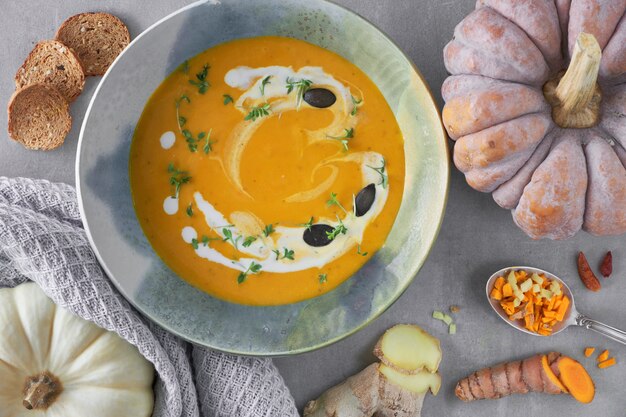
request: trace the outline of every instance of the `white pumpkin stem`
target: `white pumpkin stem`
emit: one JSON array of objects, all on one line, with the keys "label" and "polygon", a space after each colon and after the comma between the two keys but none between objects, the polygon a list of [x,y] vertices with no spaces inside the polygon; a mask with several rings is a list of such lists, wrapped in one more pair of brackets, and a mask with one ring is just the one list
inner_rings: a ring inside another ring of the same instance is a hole
[{"label": "white pumpkin stem", "polygon": [[26,379],[23,391],[24,396],[23,405],[27,410],[45,410],[51,406],[63,390],[60,380],[48,371],[45,371],[34,376],[28,377]]},{"label": "white pumpkin stem", "polygon": [[597,83],[599,68],[602,55],[599,44],[593,35],[582,32],[578,36],[573,50],[571,62],[567,70],[560,80],[553,80],[547,83],[543,91],[553,108],[552,117],[559,126],[566,128],[587,128],[596,125],[600,118],[600,111],[601,91]]}]

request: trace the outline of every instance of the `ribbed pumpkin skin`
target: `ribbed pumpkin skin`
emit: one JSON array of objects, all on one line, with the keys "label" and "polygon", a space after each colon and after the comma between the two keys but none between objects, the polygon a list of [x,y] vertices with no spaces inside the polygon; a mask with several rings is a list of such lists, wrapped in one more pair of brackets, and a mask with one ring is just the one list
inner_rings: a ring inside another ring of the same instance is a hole
[{"label": "ribbed pumpkin skin", "polygon": [[[154,398],[152,388],[154,368],[139,352],[136,348],[114,333],[103,329],[55,305],[35,283],[27,283],[11,289],[0,289],[0,327],[2,334],[0,341],[0,417],[148,417],[152,414]],[[28,378],[46,371],[53,375],[61,382],[62,390],[47,409],[29,410],[23,406],[25,382]]]},{"label": "ribbed pumpkin skin", "polygon": [[[512,210],[514,222],[532,238],[567,239],[582,229],[596,235],[614,235],[626,233],[626,0],[478,0],[476,9],[456,26],[453,40],[444,47],[444,63],[451,76],[443,83],[442,92],[444,100],[443,121],[451,139],[455,140],[454,163],[463,172],[469,185],[482,192],[490,192],[501,207]],[[545,83],[567,68],[577,37],[582,32],[593,34],[602,50],[598,80],[602,93],[600,122],[591,128],[571,129],[560,128],[552,119],[552,109],[544,97],[542,89]]]}]

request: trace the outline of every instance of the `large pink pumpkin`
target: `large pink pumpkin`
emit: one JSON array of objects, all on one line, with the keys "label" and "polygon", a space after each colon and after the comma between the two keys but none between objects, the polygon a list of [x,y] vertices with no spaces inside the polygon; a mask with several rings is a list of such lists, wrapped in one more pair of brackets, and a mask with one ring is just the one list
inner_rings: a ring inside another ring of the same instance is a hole
[{"label": "large pink pumpkin", "polygon": [[612,235],[626,233],[626,0],[478,0],[476,8],[456,27],[453,40],[444,48],[445,66],[451,74],[443,84],[442,93],[446,104],[443,110],[443,121],[450,137],[455,140],[454,163],[465,175],[469,185],[482,192],[490,192],[501,207],[512,210],[514,222],[532,238],[566,239],[582,229],[597,235]]}]

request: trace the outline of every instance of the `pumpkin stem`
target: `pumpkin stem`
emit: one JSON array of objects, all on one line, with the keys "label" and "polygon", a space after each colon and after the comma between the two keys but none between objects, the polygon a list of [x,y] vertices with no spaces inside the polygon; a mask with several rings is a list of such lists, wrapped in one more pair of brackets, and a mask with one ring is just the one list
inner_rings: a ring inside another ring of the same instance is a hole
[{"label": "pumpkin stem", "polygon": [[598,43],[593,35],[582,32],[578,36],[574,48],[570,64],[565,74],[561,73],[557,79],[549,81],[544,87],[544,94],[553,108],[552,117],[557,124],[564,128],[588,128],[598,124],[600,117],[600,104],[602,96],[600,88],[597,83],[599,68],[602,54]]},{"label": "pumpkin stem", "polygon": [[63,389],[60,380],[48,371],[44,371],[39,374],[26,378],[23,391],[24,396],[23,403],[24,407],[29,410],[37,409],[41,410],[45,410],[53,404],[56,399],[61,393]]}]

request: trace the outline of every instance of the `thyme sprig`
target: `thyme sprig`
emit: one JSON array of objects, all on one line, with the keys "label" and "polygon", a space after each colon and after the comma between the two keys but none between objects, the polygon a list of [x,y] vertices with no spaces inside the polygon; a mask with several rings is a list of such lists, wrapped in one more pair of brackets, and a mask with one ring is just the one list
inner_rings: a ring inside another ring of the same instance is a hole
[{"label": "thyme sprig", "polygon": [[306,229],[310,231],[314,221],[314,217],[312,216],[311,216],[308,222],[304,223],[298,224],[298,226],[302,226],[306,228]]},{"label": "thyme sprig", "polygon": [[338,200],[337,198],[337,194],[331,191],[330,198],[326,201],[327,207],[336,206],[338,206],[345,214],[349,214],[348,212]]},{"label": "thyme sprig", "polygon": [[234,248],[238,250],[238,245],[240,239],[241,241],[242,237],[241,235],[240,235],[235,238],[234,237],[231,230],[227,228],[222,228],[222,232],[224,236],[223,241],[226,242],[231,241],[232,244]]},{"label": "thyme sprig", "polygon": [[210,84],[207,80],[208,71],[210,67],[208,64],[205,64],[202,70],[195,75],[196,79],[192,79],[188,80],[190,84],[195,85],[198,89],[198,93],[203,94],[207,91],[210,86]]},{"label": "thyme sprig", "polygon": [[252,243],[257,240],[257,237],[253,236],[247,236],[244,240],[242,244],[243,247],[247,247],[251,246]]},{"label": "thyme sprig", "polygon": [[270,112],[270,104],[266,103],[260,106],[253,106],[250,111],[245,117],[244,120],[250,120],[254,121],[258,118],[266,116],[269,116]]},{"label": "thyme sprig", "polygon": [[270,78],[271,80],[272,76],[273,75],[268,75],[261,81],[261,85],[259,86],[261,95],[264,96],[266,84],[271,84]]},{"label": "thyme sprig", "polygon": [[222,240],[221,238],[217,237],[209,237],[205,235],[203,235],[200,240],[194,238],[191,240],[191,244],[194,249],[198,249],[200,242],[204,247],[208,246],[209,242],[218,240]]},{"label": "thyme sprig", "polygon": [[333,228],[333,230],[329,232],[326,232],[327,237],[329,240],[333,240],[340,234],[346,234],[348,230],[339,218],[337,217],[339,224]]},{"label": "thyme sprig", "polygon": [[199,132],[195,138],[191,131],[187,129],[183,129],[182,134],[185,138],[189,150],[194,153],[196,152],[198,147],[198,143],[204,141],[203,152],[207,154],[212,151],[212,146],[215,142],[210,139],[212,128],[207,132],[203,131]]},{"label": "thyme sprig", "polygon": [[168,166],[167,170],[170,174],[169,183],[173,187],[174,191],[172,195],[173,198],[178,198],[179,193],[182,186],[187,183],[191,180],[191,176],[189,176],[187,171],[182,171],[176,168],[172,162]]},{"label": "thyme sprig", "polygon": [[285,247],[283,247],[283,252],[281,257],[281,253],[277,248],[271,251],[275,254],[277,262],[280,259],[284,259],[295,260],[294,256],[295,252],[292,250]]},{"label": "thyme sprig", "polygon": [[240,273],[238,276],[237,280],[238,284],[242,284],[246,280],[248,275],[251,274],[259,274],[262,268],[262,265],[253,261],[251,263],[246,270],[246,271]]},{"label": "thyme sprig", "polygon": [[364,99],[357,99],[353,96],[351,94],[351,98],[353,106],[352,110],[350,114],[353,116],[355,116],[356,115],[358,111],[358,107],[359,107],[363,100]]},{"label": "thyme sprig", "polygon": [[262,232],[265,237],[269,237],[275,231],[273,225],[274,224],[267,224]]},{"label": "thyme sprig", "polygon": [[178,126],[179,131],[182,133],[183,128],[188,120],[186,118],[180,115],[180,106],[184,101],[188,104],[192,103],[190,99],[186,94],[182,94],[175,102],[176,112],[176,114]]},{"label": "thyme sprig", "polygon": [[375,167],[367,165],[367,167],[375,171],[380,175],[381,179],[378,185],[380,185],[384,188],[387,188],[388,184],[388,176],[386,173],[386,161],[383,157],[382,159],[381,166],[379,167]]},{"label": "thyme sprig", "polygon": [[286,85],[287,93],[288,94],[295,90],[296,92],[296,108],[299,109],[305,93],[309,90],[312,84],[312,81],[307,79],[293,80],[287,77],[286,81]]},{"label": "thyme sprig", "polygon": [[352,139],[354,136],[354,128],[348,128],[350,129],[345,128],[343,134],[339,136],[326,135],[327,138],[336,140],[340,141],[343,147],[346,152],[349,150],[348,145],[349,139]]}]

